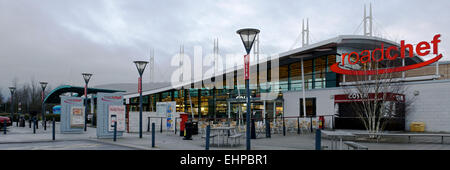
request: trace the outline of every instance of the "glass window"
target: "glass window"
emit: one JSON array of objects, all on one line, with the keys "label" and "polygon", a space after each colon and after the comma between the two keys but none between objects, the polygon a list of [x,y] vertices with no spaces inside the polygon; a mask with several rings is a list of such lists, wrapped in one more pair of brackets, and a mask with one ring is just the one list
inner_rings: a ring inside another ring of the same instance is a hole
[{"label": "glass window", "polygon": [[297,91],[302,90],[301,73],[301,63],[299,62],[295,62],[290,65],[290,69],[291,83],[291,90],[293,91]]},{"label": "glass window", "polygon": [[[316,115],[316,98],[306,98],[306,102],[305,100],[306,105],[306,117],[315,117]],[[303,111],[303,98],[300,98],[300,116],[303,117],[305,116],[305,115]]]}]

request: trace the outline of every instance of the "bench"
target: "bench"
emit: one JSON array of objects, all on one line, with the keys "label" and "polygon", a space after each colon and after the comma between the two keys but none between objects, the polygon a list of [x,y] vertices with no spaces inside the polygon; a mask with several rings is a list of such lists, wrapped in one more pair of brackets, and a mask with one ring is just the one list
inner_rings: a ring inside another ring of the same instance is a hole
[{"label": "bench", "polygon": [[348,146],[348,149],[350,149],[350,147],[354,149],[355,150],[368,150],[368,147],[358,143],[351,141],[345,141],[344,144]]},{"label": "bench", "polygon": [[373,135],[382,137],[383,136],[389,136],[406,137],[407,135],[408,139],[408,143],[412,143],[410,141],[412,136],[416,136],[431,137],[441,137],[441,144],[445,143],[444,142],[444,137],[450,137],[450,134],[442,134],[424,133],[378,133],[374,134],[368,133],[355,133],[355,135]]}]

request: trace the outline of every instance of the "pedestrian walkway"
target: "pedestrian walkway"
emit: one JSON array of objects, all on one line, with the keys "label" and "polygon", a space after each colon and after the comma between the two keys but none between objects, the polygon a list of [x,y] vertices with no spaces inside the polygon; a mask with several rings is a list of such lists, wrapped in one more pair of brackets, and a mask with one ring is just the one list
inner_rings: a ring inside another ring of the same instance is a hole
[{"label": "pedestrian walkway", "polygon": [[[155,133],[156,144],[154,149],[151,146],[151,132],[143,132],[143,138],[139,138],[139,133],[124,133],[122,137],[119,137],[115,143],[112,139],[98,139],[96,136],[96,128],[88,127],[86,132],[79,134],[61,134],[59,128],[59,122],[56,125],[56,141],[52,141],[52,128],[49,124],[44,132],[42,125],[36,130],[36,134],[33,134],[33,129],[28,126],[22,127],[10,126],[7,135],[0,133],[0,149],[40,149],[95,149],[104,149],[109,147],[112,149],[128,149],[151,150],[205,150],[205,139],[202,139],[200,134],[191,136],[193,140],[185,140],[178,134],[166,132],[160,133],[159,131]],[[260,138],[251,140],[251,150],[311,150],[315,149],[315,137],[313,133],[301,134],[291,133],[287,133],[286,136],[279,134],[272,134],[272,138]],[[422,138],[417,138],[411,143],[407,143],[407,140],[397,139],[382,139],[379,143],[358,139],[358,143],[368,146],[369,150],[450,150],[450,146],[449,142],[440,145],[440,139]],[[210,150],[246,150],[245,135],[242,136],[240,144],[233,147],[227,146],[215,147],[217,146],[210,146]],[[322,138],[322,146],[328,146],[331,142],[326,138]],[[89,144],[89,141],[96,143],[101,143],[105,146],[94,147],[99,144]],[[18,146],[26,142],[29,147],[24,147]],[[66,143],[67,147],[62,146]],[[56,147],[51,147],[53,145]]]}]

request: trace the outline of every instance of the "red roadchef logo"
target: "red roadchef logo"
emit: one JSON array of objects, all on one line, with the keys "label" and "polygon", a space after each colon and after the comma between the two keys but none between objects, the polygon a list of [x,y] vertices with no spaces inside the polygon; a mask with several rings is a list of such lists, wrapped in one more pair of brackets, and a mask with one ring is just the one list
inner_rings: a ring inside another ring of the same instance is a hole
[{"label": "red roadchef logo", "polygon": [[[406,48],[409,52],[409,57],[413,57],[414,50],[413,49],[413,45],[409,44],[405,44],[404,40],[401,41],[400,50],[400,56],[397,54],[391,56],[391,51],[399,51],[399,48],[396,46],[392,46],[388,47],[385,52],[384,44],[382,43],[380,48],[378,48],[372,51],[367,50],[363,50],[360,55],[358,52],[344,53],[341,55],[342,59],[340,63],[336,63],[329,68],[333,71],[340,74],[351,75],[372,75],[389,73],[405,71],[422,67],[429,65],[441,59],[443,54],[438,54],[438,43],[442,41],[438,39],[442,35],[436,34],[431,42],[433,45],[432,52],[437,56],[427,61],[411,65],[399,67],[387,68],[372,70],[354,70],[346,69],[339,67],[339,65],[344,66],[346,57],[349,65],[354,65],[358,63],[363,64],[373,62],[379,62],[385,60],[394,60],[398,57],[405,58]],[[430,52],[431,45],[427,41],[423,41],[418,43],[416,47],[416,53],[420,56],[425,56],[431,53]],[[380,58],[376,58],[375,55],[377,52],[381,53]],[[351,57],[353,57],[354,60],[352,61]]]},{"label": "red roadchef logo", "polygon": [[76,102],[80,102],[83,100],[81,99],[66,99],[68,100],[64,100],[64,103],[74,104]]},{"label": "red roadchef logo", "polygon": [[111,102],[113,100],[119,100],[123,98],[120,96],[104,96],[106,97],[102,97],[103,102],[104,101]]}]

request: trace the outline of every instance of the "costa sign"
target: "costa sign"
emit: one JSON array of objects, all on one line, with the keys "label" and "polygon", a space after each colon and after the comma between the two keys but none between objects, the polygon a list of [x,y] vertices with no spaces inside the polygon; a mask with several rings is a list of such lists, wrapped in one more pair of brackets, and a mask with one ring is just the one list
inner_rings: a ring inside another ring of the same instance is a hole
[{"label": "costa sign", "polygon": [[[380,47],[372,51],[368,50],[364,50],[360,53],[354,52],[348,53],[344,53],[341,55],[342,59],[340,63],[336,63],[329,68],[333,71],[340,74],[351,75],[372,75],[389,73],[405,71],[422,67],[429,65],[441,59],[443,54],[438,54],[438,44],[442,41],[438,39],[442,36],[439,34],[436,34],[431,42],[432,46],[426,41],[419,42],[416,46],[414,50],[414,46],[411,44],[405,44],[405,40],[402,40],[400,44],[400,49],[396,46],[391,46],[385,49],[383,42]],[[344,66],[346,61],[349,65],[354,65],[359,63],[363,64],[373,62],[380,62],[384,60],[394,60],[399,57],[403,59],[406,57],[406,49],[408,49],[408,57],[414,57],[414,51],[420,56],[425,56],[430,54],[431,52],[437,56],[427,61],[411,65],[399,67],[387,68],[371,70],[354,70],[342,68],[338,65]],[[400,56],[397,54],[391,56],[391,51],[400,51]],[[375,55],[377,52],[381,54],[379,58],[376,58]],[[352,61],[351,57],[356,58]]]}]

